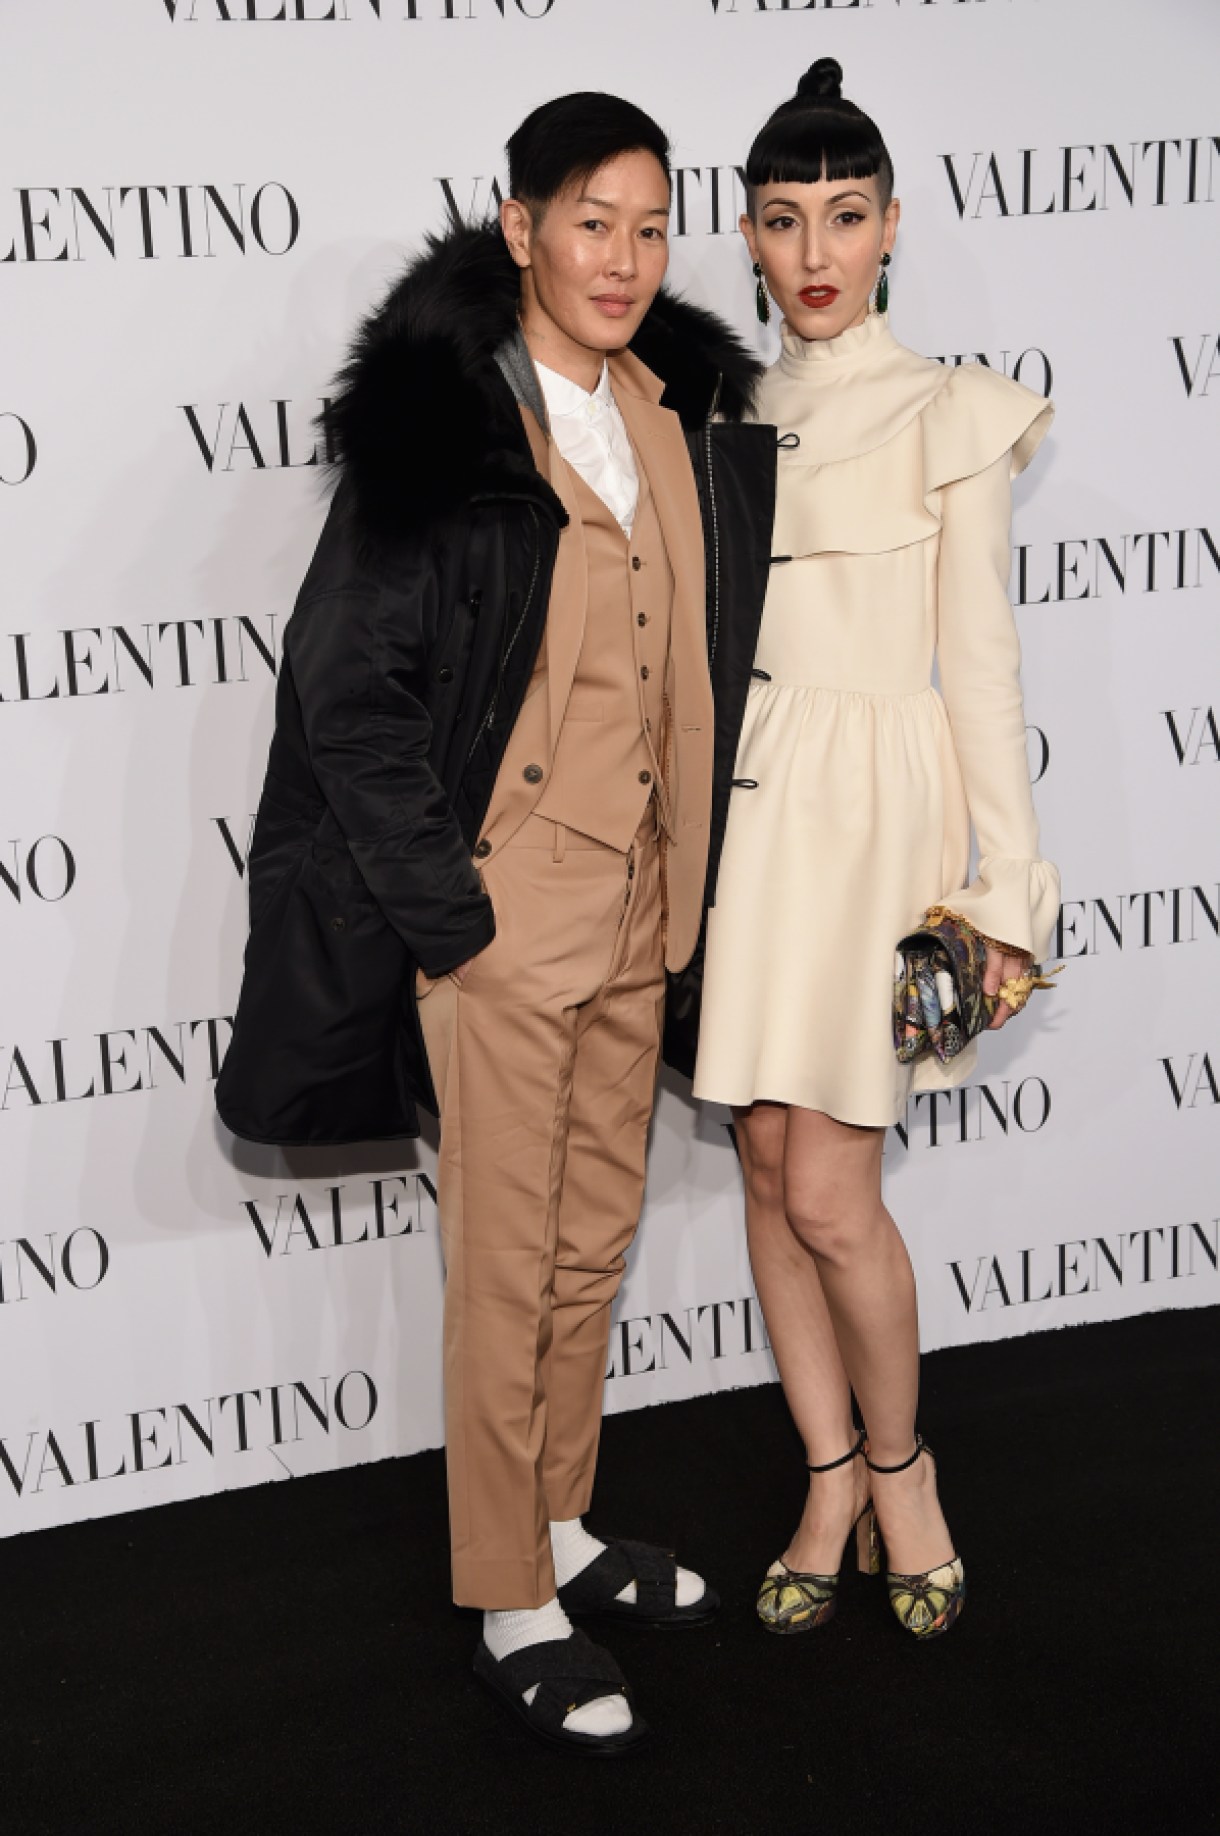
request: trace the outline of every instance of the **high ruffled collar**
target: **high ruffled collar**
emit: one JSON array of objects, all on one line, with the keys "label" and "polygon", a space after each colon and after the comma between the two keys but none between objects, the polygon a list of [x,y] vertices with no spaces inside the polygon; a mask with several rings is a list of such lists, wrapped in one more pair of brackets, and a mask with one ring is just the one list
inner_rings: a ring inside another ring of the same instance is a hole
[{"label": "high ruffled collar", "polygon": [[842,376],[845,371],[877,362],[899,347],[890,330],[888,315],[870,312],[862,324],[848,329],[832,339],[806,340],[791,330],[786,321],[781,326],[781,353],[777,366],[786,373],[803,382],[829,381]]}]

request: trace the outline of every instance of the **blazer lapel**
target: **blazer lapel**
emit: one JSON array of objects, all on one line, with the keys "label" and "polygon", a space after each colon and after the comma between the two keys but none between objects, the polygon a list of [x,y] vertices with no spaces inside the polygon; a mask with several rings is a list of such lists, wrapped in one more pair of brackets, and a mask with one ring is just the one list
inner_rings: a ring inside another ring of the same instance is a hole
[{"label": "blazer lapel", "polygon": [[582,519],[571,472],[552,439],[548,444],[550,482],[570,518],[560,537],[547,618],[547,685],[550,747],[553,758],[583,641],[588,595],[587,560]]},{"label": "blazer lapel", "polygon": [[[707,655],[705,565],[701,516],[690,456],[678,416],[636,392],[629,380],[614,391],[631,439],[646,468],[674,579],[674,596],[671,633],[674,691],[673,717],[680,729],[711,731],[712,710]],[[611,361],[612,382],[619,361]]]}]

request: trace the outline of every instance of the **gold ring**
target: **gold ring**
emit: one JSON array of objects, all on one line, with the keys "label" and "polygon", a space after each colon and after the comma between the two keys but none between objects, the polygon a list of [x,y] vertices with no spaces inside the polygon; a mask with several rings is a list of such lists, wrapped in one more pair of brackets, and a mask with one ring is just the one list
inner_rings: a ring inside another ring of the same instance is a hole
[{"label": "gold ring", "polygon": [[1002,983],[998,991],[998,999],[1008,1005],[1014,1014],[1020,1012],[1026,1004],[1033,989],[1036,985],[1036,979],[1031,975],[1027,974],[1020,977],[1010,979]]}]

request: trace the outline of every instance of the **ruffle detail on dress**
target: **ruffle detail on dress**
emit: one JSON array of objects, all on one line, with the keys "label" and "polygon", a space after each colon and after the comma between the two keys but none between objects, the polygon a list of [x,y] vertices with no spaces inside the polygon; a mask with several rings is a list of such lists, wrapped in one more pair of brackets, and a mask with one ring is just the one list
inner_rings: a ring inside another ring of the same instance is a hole
[{"label": "ruffle detail on dress", "polygon": [[[912,412],[908,412],[926,376],[923,359],[911,360],[920,367],[910,378],[915,390],[872,451],[820,464],[800,447],[780,452],[783,487],[778,494],[772,553],[797,559],[819,554],[879,554],[928,540],[941,529],[939,490],[950,484],[983,471],[1009,450],[1013,477],[1028,464],[1050,425],[1053,406],[1022,385],[978,364],[947,370],[933,363],[940,385]],[[867,396],[885,376],[884,395],[892,391],[891,364],[883,361],[853,380],[856,392]],[[815,407],[834,411],[825,391],[816,391]],[[760,412],[770,407],[764,394]]]},{"label": "ruffle detail on dress", "polygon": [[1051,948],[1060,907],[1060,881],[1057,869],[1049,862],[988,855],[980,860],[975,881],[967,888],[946,894],[941,903],[946,909],[963,918],[987,939],[1003,943],[1016,952],[1028,953],[1036,963],[1044,963]]},{"label": "ruffle detail on dress", "polygon": [[1010,477],[1015,478],[1029,463],[1049,429],[1055,411],[1049,400],[985,365],[973,363],[953,369],[948,387],[930,403],[921,418],[924,446],[924,487],[929,493],[984,471],[1007,450],[1012,454]]}]

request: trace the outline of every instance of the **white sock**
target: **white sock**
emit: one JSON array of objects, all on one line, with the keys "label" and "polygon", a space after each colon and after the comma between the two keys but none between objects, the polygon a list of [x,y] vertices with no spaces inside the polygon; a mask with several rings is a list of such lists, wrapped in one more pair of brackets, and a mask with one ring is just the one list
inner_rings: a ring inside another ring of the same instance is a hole
[{"label": "white sock", "polygon": [[[557,1584],[562,1587],[586,1568],[607,1546],[586,1530],[578,1517],[572,1520],[550,1521],[550,1533]],[[677,1570],[676,1605],[682,1607],[696,1603],[706,1591],[704,1580],[693,1572],[679,1566]],[[637,1596],[636,1582],[631,1581],[615,1597],[625,1603],[634,1603]]]},{"label": "white sock", "polygon": [[[497,1661],[532,1644],[571,1637],[573,1626],[556,1598],[538,1609],[523,1610],[484,1611],[483,1637],[491,1654]],[[616,1694],[596,1699],[577,1708],[565,1717],[564,1728],[601,1739],[625,1731],[633,1724],[631,1710],[624,1696]],[[527,1704],[532,1702],[537,1692],[537,1684],[523,1693]]]}]

